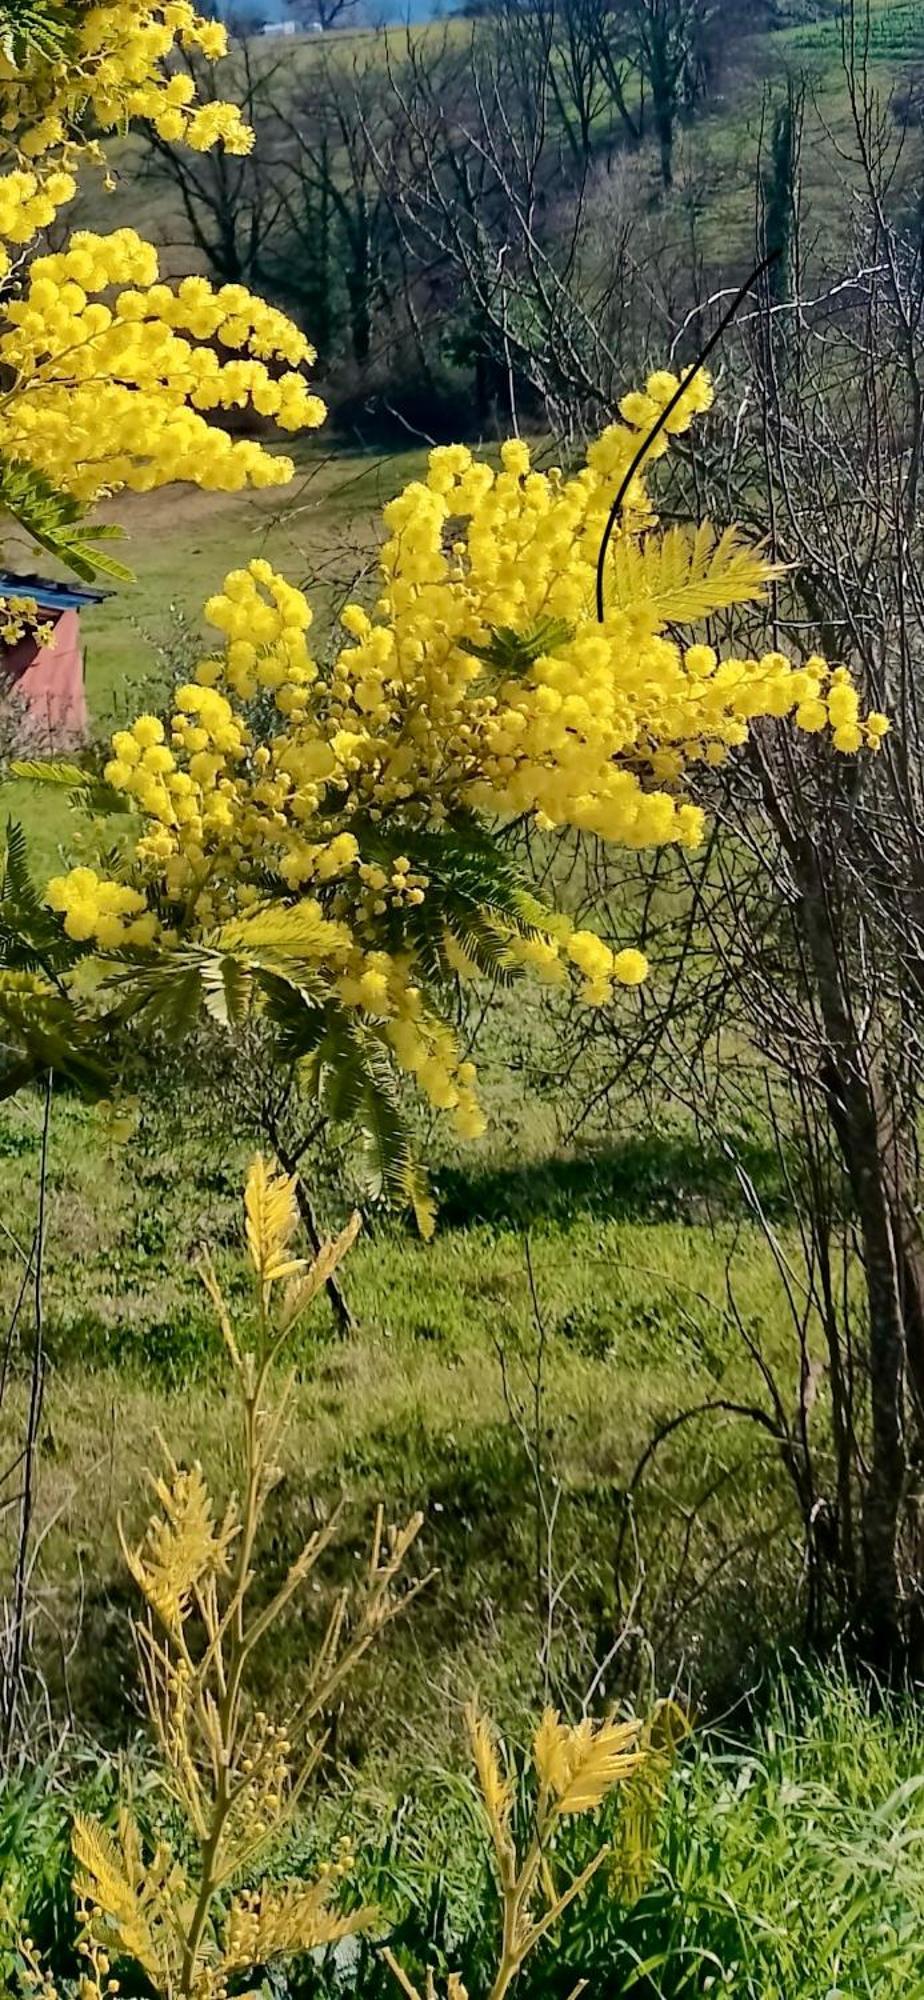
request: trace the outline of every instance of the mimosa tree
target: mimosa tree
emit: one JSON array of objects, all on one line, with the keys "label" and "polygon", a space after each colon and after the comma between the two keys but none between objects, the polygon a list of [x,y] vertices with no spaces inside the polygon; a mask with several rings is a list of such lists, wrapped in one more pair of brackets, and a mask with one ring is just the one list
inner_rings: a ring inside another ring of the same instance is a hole
[{"label": "mimosa tree", "polygon": [[[704,816],[691,791],[698,767],[720,764],[764,717],[830,736],[836,754],[877,748],[887,720],[865,716],[847,670],[776,653],[720,659],[697,631],[711,614],[760,597],[772,569],[733,529],[657,527],[645,471],[712,401],[709,377],[695,369],[682,382],[663,370],[630,395],[574,473],[535,470],[522,440],[503,445],[499,471],[460,445],[433,450],[425,480],[411,482],[383,511],[376,602],[346,605],[340,638],[313,654],[307,598],[261,559],[229,575],[205,612],[218,641],[176,693],[168,716],[144,715],[116,733],[104,769],[52,765],[44,772],[105,817],[106,864],[71,868],[35,892],[18,839],[11,840],[2,905],[5,1090],[57,1066],[86,1089],[111,1089],[111,1032],[132,1015],[186,1029],[204,1009],[235,1031],[256,1019],[327,1115],[361,1128],[378,1185],[432,1222],[425,1184],[411,1158],[395,1085],[401,1073],[469,1139],[485,1128],[475,1077],[449,1022],[455,984],[485,973],[575,982],[580,1000],[601,1007],[648,974],[631,935],[608,940],[543,907],[512,867],[499,830],[514,821],[584,832],[633,848],[701,842]],[[108,562],[81,514],[100,493],[182,478],[221,488],[286,480],[289,463],[216,427],[211,413],[247,404],[291,430],[314,426],[324,413],[302,374],[312,350],[295,327],[237,287],[158,283],[156,254],[131,231],[77,236],[56,256],[17,254],[72,198],[76,167],[93,169],[100,145],[87,134],[142,114],[173,140],[245,148],[249,137],[232,107],[194,104],[188,75],[170,71],[177,43],[218,56],[224,36],[182,0],[36,9],[31,33],[6,32],[9,172],[0,184],[0,234],[8,248],[0,351],[10,382],[0,415],[0,492],[36,537],[83,570]]]}]

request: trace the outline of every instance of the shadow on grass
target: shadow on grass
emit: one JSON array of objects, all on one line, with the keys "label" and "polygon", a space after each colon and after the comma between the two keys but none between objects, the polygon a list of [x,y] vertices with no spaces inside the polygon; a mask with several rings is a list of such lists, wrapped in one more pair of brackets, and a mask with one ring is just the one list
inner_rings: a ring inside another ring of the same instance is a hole
[{"label": "shadow on grass", "polygon": [[579,1216],[613,1220],[699,1222],[710,1216],[743,1214],[745,1203],[735,1164],[750,1178],[766,1214],[779,1218],[792,1206],[785,1174],[774,1148],[751,1141],[736,1141],[733,1149],[705,1146],[693,1135],[683,1137],[652,1134],[628,1139],[592,1153],[550,1155],[534,1161],[479,1168],[443,1167],[437,1177],[441,1227],[462,1229],[477,1223],[516,1228],[543,1222],[566,1226]]}]

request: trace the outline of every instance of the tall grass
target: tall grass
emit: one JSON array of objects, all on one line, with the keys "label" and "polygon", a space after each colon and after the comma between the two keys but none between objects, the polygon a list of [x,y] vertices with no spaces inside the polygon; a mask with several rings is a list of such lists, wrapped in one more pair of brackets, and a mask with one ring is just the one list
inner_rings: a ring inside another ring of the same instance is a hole
[{"label": "tall grass", "polygon": [[848,1995],[924,1994],[924,1729],[914,1700],[881,1705],[836,1674],[803,1690],[783,1686],[749,1748],[709,1746],[680,1774],[674,1789],[657,1873],[626,1924],[625,1948],[648,1972],[641,1991],[671,1996],[707,1990],[729,1990],[742,2000],[847,2000]]},{"label": "tall grass", "polygon": [[[914,1696],[886,1699],[859,1689],[840,1671],[814,1678],[801,1671],[776,1687],[759,1722],[745,1734],[696,1738],[669,1787],[645,1886],[635,1902],[627,1893],[627,1857],[615,1815],[616,1859],[525,1972],[516,1992],[525,2000],[564,2000],[581,1977],[597,2000],[629,1992],[637,2000],[679,2000],[708,1994],[753,2000],[917,2000],[924,1992],[924,1717]],[[496,1935],[495,1897],[484,1861],[474,1790],[464,1778],[431,1769],[400,1797],[367,1797],[294,1841],[278,1859],[280,1873],[307,1874],[333,1830],[350,1832],[357,1857],[355,1894],[383,1910],[376,1941],[345,1940],[336,1950],[302,1962],[284,1986],[272,1986],[274,2000],[381,2000],[395,1992],[375,1945],[385,1938],[411,1971],[435,1961],[460,1968],[473,2000],[479,2000]],[[38,1935],[65,1940],[68,1904],[66,1820],[74,1795],[103,1809],[114,1788],[111,1768],[94,1780],[83,1767],[69,1787],[8,1785],[0,1794],[0,1875]],[[143,1775],[138,1783],[145,1815],[157,1808]],[[580,1861],[584,1835],[577,1824],[573,1859]]]},{"label": "tall grass", "polygon": [[[815,1680],[805,1675],[780,1684],[748,1740],[703,1739],[679,1768],[668,1794],[647,1884],[636,1902],[628,1901],[617,1829],[615,1870],[600,1879],[517,1988],[524,2000],[564,2000],[581,1977],[595,1996],[631,1993],[639,2000],[680,2000],[680,1996],[729,1993],[737,2000],[861,2000],[924,1996],[924,1720],[914,1697],[885,1700],[834,1672]],[[473,1997],[480,1993],[484,1939],[493,1922],[490,1888],[473,1868],[468,1804],[457,1786],[434,1779],[430,1793],[398,1805],[387,1841],[371,1829],[359,1850],[365,1890],[395,1912],[397,1939],[412,1953],[440,1927],[447,1963],[458,1964]],[[350,1969],[350,1991],[365,2000],[383,2000],[387,1990],[371,1960],[362,1955]],[[336,1977],[313,1971],[298,1988],[298,2000],[338,1991]]]}]

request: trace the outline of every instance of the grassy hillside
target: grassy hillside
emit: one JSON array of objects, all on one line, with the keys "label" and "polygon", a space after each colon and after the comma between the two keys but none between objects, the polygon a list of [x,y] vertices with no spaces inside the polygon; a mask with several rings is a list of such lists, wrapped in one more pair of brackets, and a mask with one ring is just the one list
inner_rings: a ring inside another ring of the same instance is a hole
[{"label": "grassy hillside", "polygon": [[900,65],[920,61],[924,55],[924,7],[919,0],[870,0],[868,19],[864,4],[842,6],[835,4],[821,5],[817,9],[793,8],[794,14],[814,13],[818,18],[796,20],[773,37],[775,48],[787,62],[803,64],[821,77],[829,74],[840,63],[844,34],[853,35],[858,50],[867,53],[872,62]]},{"label": "grassy hillside", "polygon": [[[679,138],[675,196],[678,226],[687,231],[695,213],[702,252],[722,266],[749,252],[753,236],[753,174],[766,139],[768,101],[791,77],[806,86],[803,178],[808,207],[806,248],[816,227],[828,240],[838,205],[838,147],[850,146],[850,112],[843,64],[845,47],[852,45],[887,108],[892,93],[924,58],[924,0],[784,0],[774,29],[756,32],[737,49],[721,88]],[[101,182],[82,195],[79,220],[88,226],[110,228],[131,220],[163,247],[165,269],[186,269],[195,262],[186,221],[174,189],[149,169],[138,179],[145,149],[132,137],[117,154],[119,180],[114,192],[105,193]],[[345,71],[383,63],[387,52],[400,68],[406,27],[347,27],[322,36],[302,35],[285,45],[284,71],[293,88],[319,59],[341,61]],[[447,42],[463,47],[479,32],[478,22],[453,15],[416,24],[412,30],[419,49],[437,56]],[[251,60],[278,72],[280,43],[259,39],[251,47]],[[662,204],[654,145],[650,149],[652,202]],[[234,95],[234,57],[228,69],[228,93]]]},{"label": "grassy hillside", "polygon": [[[804,90],[804,126],[800,168],[802,189],[802,255],[808,271],[818,250],[827,266],[841,239],[845,255],[850,253],[850,199],[846,191],[856,148],[844,55],[853,47],[858,65],[866,68],[888,132],[893,101],[912,67],[924,61],[924,0],[868,0],[845,0],[810,8],[795,2],[780,27],[751,38],[721,92],[680,139],[680,177],[687,214],[692,205],[703,255],[722,269],[751,254],[754,242],[755,178],[760,161],[766,161],[773,105],[790,80]],[[903,176],[913,190],[916,165],[909,148],[892,188],[897,193]]]}]

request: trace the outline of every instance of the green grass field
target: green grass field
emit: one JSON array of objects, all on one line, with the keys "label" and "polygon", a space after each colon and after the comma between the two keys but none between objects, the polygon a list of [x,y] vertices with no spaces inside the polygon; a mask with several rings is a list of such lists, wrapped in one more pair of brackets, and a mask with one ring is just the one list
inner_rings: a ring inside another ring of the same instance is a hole
[{"label": "green grass field", "polygon": [[[703,1161],[680,1137],[646,1132],[573,1155],[557,1149],[536,1105],[521,1100],[517,1117],[499,1089],[499,1132],[435,1173],[443,1204],[436,1241],[426,1246],[399,1222],[373,1222],[344,1273],[358,1334],[343,1341],[320,1304],[297,1353],[299,1377],[270,1566],[286,1560],[316,1501],[350,1497],[350,1534],[360,1535],[380,1499],[393,1519],[420,1508],[426,1516],[425,1548],[441,1572],[409,1627],[396,1632],[391,1669],[405,1662],[404,1719],[426,1734],[475,1682],[507,1709],[532,1686],[542,1613],[535,1567],[534,1445],[561,1503],[554,1562],[572,1575],[566,1601],[595,1643],[616,1635],[620,1614],[612,1568],[626,1481],[655,1424],[686,1405],[758,1394],[725,1284],[750,1336],[792,1376],[796,1367],[774,1267],[764,1241],[742,1222],[718,1162]],[[42,1457],[43,1574],[50,1589],[85,1589],[80,1642],[68,1673],[71,1695],[83,1720],[107,1737],[126,1727],[124,1610],[129,1599],[115,1532],[118,1511],[143,1519],[142,1466],[156,1463],[158,1434],[183,1458],[199,1457],[221,1481],[232,1445],[217,1328],[192,1262],[202,1241],[213,1243],[234,1297],[241,1300],[239,1186],[253,1140],[230,1125],[229,1092],[218,1103],[193,1084],[140,1099],[136,1132],[128,1143],[108,1143],[102,1117],[62,1100],[54,1118],[47,1284],[50,1373]],[[785,1631],[791,1577],[781,1551],[791,1528],[790,1500],[773,1454],[747,1424],[708,1417],[665,1449],[640,1517],[654,1626],[664,1612],[663,1675],[679,1667],[699,1697],[732,1684],[767,1613]],[[20,1241],[29,1229],[36,1193],[38,1106],[19,1102],[0,1122],[0,1201],[7,1226]],[[719,1549],[741,1540],[755,1551],[778,1542],[772,1580],[730,1563],[719,1630],[698,1593]],[[350,1742],[382,1745],[397,1725],[369,1722],[381,1670],[378,1662],[353,1719]],[[303,1624],[295,1618],[271,1669],[297,1679]],[[534,1375],[541,1326],[544,1380],[537,1445],[520,1435],[524,1413],[532,1437]],[[668,1575],[700,1503],[682,1584]],[[690,1613],[668,1618],[660,1594],[691,1592]],[[330,1222],[342,1212],[342,1198],[320,1182],[321,1204]],[[17,1263],[6,1251],[4,1293],[11,1298]],[[3,1419],[11,1438],[22,1407],[12,1398]]]}]

